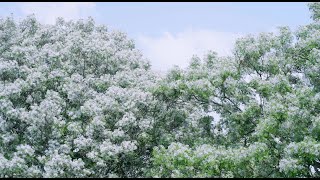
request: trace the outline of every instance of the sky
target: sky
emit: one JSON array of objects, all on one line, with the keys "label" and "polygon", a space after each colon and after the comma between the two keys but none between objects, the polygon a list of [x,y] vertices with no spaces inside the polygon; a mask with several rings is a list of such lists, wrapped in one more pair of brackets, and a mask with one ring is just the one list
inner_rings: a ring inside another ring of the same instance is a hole
[{"label": "sky", "polygon": [[19,20],[30,14],[34,13],[40,22],[52,25],[57,17],[63,17],[68,20],[74,19],[87,18],[89,15],[95,19],[97,24],[102,24],[106,25],[112,29],[119,30],[127,33],[129,38],[134,40],[137,48],[141,50],[144,56],[149,59],[154,70],[163,71],[170,69],[173,65],[177,65],[183,68],[187,66],[190,59],[193,55],[203,56],[210,50],[216,51],[221,56],[230,55],[234,43],[237,38],[249,34],[257,34],[261,32],[275,32],[277,27],[282,26],[288,26],[293,30],[297,29],[300,25],[305,25],[311,22],[309,10],[306,2],[130,2],[47,2],[43,3],[39,2],[0,2],[0,17],[10,16],[11,14]]}]

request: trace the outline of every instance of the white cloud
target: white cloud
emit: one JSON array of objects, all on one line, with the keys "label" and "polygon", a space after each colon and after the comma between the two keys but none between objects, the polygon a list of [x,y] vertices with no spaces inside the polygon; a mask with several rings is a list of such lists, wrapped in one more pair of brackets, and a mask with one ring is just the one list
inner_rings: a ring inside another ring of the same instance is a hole
[{"label": "white cloud", "polygon": [[56,19],[56,18],[61,17],[65,18],[67,20],[85,18],[93,14],[95,9],[96,4],[93,2],[25,2],[19,4],[19,7],[23,15],[26,15],[35,14],[38,20],[43,23],[50,24],[54,24]]},{"label": "white cloud", "polygon": [[175,34],[170,33],[166,32],[160,37],[152,37],[142,36],[138,37],[137,41],[137,45],[142,51],[145,56],[150,59],[153,69],[162,71],[166,71],[174,65],[177,65],[181,67],[186,67],[191,59],[192,55],[197,55],[202,57],[210,50],[217,52],[219,56],[230,55],[236,38],[240,37],[242,35],[240,33],[236,33],[222,32],[207,30],[198,30],[188,29],[188,30]]}]

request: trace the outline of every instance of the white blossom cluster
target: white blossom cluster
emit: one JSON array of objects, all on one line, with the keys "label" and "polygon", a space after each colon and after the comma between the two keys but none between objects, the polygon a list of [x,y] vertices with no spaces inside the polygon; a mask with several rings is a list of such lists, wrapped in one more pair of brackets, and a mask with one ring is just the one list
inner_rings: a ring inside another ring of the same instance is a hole
[{"label": "white blossom cluster", "polygon": [[141,170],[137,170],[134,163],[121,173],[122,164],[127,164],[133,159],[141,164],[146,163],[138,159],[146,152],[138,150],[146,144],[141,144],[141,140],[148,137],[155,119],[146,113],[152,106],[152,97],[149,91],[159,79],[150,69],[149,63],[134,46],[133,41],[127,38],[125,33],[117,31],[111,31],[104,26],[97,26],[92,19],[65,22],[62,18],[58,18],[55,25],[41,25],[34,16],[30,16],[20,22],[16,22],[13,18],[0,19],[0,34],[1,38],[0,49],[0,150],[0,177],[116,177],[136,177]]}]

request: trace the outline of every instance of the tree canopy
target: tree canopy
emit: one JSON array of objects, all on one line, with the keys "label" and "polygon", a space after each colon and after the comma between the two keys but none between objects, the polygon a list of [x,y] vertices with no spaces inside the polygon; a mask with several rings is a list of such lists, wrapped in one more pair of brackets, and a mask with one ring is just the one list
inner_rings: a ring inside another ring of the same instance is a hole
[{"label": "tree canopy", "polygon": [[238,39],[235,44],[232,56],[221,57],[212,50],[203,57],[192,56],[189,65],[185,70],[175,66],[163,78],[151,70],[149,61],[135,48],[134,41],[128,38],[125,33],[112,30],[105,26],[96,25],[93,19],[70,21],[58,18],[54,25],[42,25],[34,16],[30,16],[19,22],[10,17],[0,19],[0,177],[320,177],[320,7],[319,3],[310,3],[311,18],[315,21],[293,32],[289,27],[280,27],[276,33],[261,33],[257,36],[249,35]]}]

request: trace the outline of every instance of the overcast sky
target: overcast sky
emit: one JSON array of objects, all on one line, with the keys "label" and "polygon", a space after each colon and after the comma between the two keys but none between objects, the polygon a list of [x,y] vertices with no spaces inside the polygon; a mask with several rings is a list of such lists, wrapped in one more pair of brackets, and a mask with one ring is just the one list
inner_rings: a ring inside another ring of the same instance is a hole
[{"label": "overcast sky", "polygon": [[85,3],[67,2],[62,3],[56,2],[45,3],[29,2],[12,2],[8,3],[0,2],[0,18],[12,14],[19,19],[34,13],[41,22],[50,24],[54,23],[57,17],[63,17],[67,19],[77,19],[92,16],[98,24],[104,24],[113,29],[117,29],[126,32],[130,38],[134,39],[137,46],[151,62],[154,70],[166,70],[174,65],[185,67],[194,53],[202,57],[207,50],[214,50],[220,55],[228,55],[232,49],[234,41],[238,37],[249,33],[256,34],[260,32],[266,32],[275,31],[277,26],[288,26],[294,30],[301,25],[305,25],[311,22],[310,15],[308,10],[307,3],[301,2],[258,2],[254,3],[244,2],[204,2],[200,3],[182,2],[178,3],[168,2],[135,2],[131,3],[117,2],[89,2]]}]

